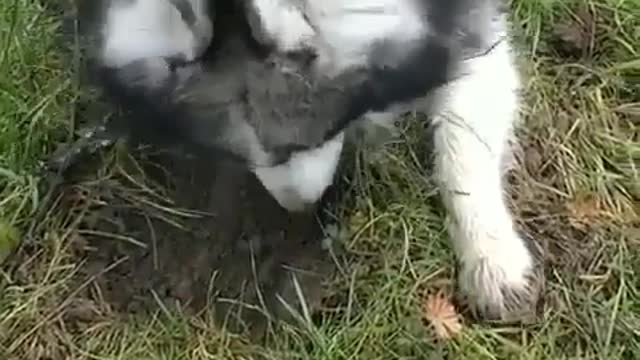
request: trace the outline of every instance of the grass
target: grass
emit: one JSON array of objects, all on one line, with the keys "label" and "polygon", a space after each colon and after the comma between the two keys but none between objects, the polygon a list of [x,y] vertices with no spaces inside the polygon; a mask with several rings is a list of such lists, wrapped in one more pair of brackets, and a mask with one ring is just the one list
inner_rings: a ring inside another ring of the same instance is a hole
[{"label": "grass", "polygon": [[47,14],[37,0],[0,1],[0,164],[0,257],[11,248],[17,232],[23,243],[0,271],[0,359],[543,359],[640,359],[640,174],[640,46],[640,2],[633,0],[513,0],[512,6],[526,77],[525,125],[520,133],[526,160],[513,175],[514,205],[521,225],[543,250],[546,275],[545,307],[540,323],[526,326],[492,326],[465,321],[463,333],[452,341],[437,341],[420,320],[421,291],[452,286],[453,256],[447,245],[443,215],[436,205],[436,189],[424,179],[420,141],[412,124],[403,133],[402,144],[388,146],[377,157],[359,157],[353,206],[339,214],[349,233],[344,244],[352,255],[344,271],[326,283],[341,300],[336,313],[325,313],[296,327],[283,325],[265,348],[219,329],[206,319],[189,317],[168,310],[149,318],[123,318],[103,307],[87,329],[71,329],[63,315],[78,308],[78,294],[91,283],[72,281],[81,262],[70,245],[70,230],[77,220],[65,213],[52,213],[33,223],[44,196],[42,180],[37,171],[39,162],[70,134],[76,90],[53,36],[61,29],[59,19]]}]

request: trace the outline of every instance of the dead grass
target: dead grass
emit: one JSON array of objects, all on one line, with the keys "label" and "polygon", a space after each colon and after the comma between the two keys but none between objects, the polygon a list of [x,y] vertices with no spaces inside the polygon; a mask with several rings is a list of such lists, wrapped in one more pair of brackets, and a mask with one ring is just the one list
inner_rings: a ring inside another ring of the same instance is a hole
[{"label": "dead grass", "polygon": [[[529,326],[489,326],[465,320],[459,337],[439,342],[421,321],[422,293],[453,287],[453,256],[448,247],[435,187],[425,181],[424,152],[414,123],[409,125],[398,144],[390,144],[379,155],[358,157],[352,205],[339,214],[347,233],[343,240],[351,258],[336,277],[326,282],[335,296],[334,306],[313,317],[313,322],[301,315],[299,327],[281,326],[266,347],[252,345],[240,337],[218,329],[207,319],[192,318],[174,311],[159,312],[155,317],[123,318],[103,304],[86,304],[76,295],[93,280],[72,281],[82,259],[74,255],[72,236],[78,217],[52,212],[36,223],[31,222],[44,193],[34,172],[38,163],[66,133],[65,126],[72,117],[73,85],[50,35],[57,31],[59,23],[44,12],[36,0],[15,0],[0,3],[0,68],[9,70],[0,74],[0,219],[3,226],[21,231],[23,246],[0,271],[0,359],[429,359],[433,358],[496,359],[640,359],[640,205],[640,130],[640,47],[640,2],[629,0],[583,1],[549,0],[514,0],[512,5],[517,26],[522,29],[524,68],[528,78],[522,135],[525,162],[513,175],[515,208],[523,228],[541,248],[547,276],[544,313],[540,322]],[[65,314],[84,311],[92,314],[85,327],[73,328],[65,320]]]}]

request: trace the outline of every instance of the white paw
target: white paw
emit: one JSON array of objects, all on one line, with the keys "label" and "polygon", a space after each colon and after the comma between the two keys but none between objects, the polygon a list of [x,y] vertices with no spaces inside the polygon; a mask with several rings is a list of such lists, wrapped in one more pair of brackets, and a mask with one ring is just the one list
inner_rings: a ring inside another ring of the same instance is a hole
[{"label": "white paw", "polygon": [[344,135],[341,133],[333,139],[326,142],[320,147],[310,150],[294,153],[288,162],[272,167],[260,167],[253,169],[256,176],[282,207],[290,211],[301,211],[317,202],[321,197],[328,186],[332,183],[342,148]]},{"label": "white paw", "polygon": [[110,2],[101,31],[104,38],[101,60],[106,66],[120,67],[132,62],[143,59],[158,57],[180,56],[189,61],[194,59],[208,48],[213,35],[213,24],[203,13],[206,9],[203,2],[195,11],[197,18],[192,26],[186,23],[179,9],[170,1],[146,0],[138,0],[131,2]]},{"label": "white paw", "polygon": [[475,244],[481,247],[471,252],[467,252],[462,260],[459,278],[459,284],[462,295],[477,315],[485,319],[508,321],[524,320],[534,314],[539,294],[539,280],[535,275],[533,258],[520,237],[513,232],[510,236],[485,242],[492,246],[481,249],[483,244]]}]

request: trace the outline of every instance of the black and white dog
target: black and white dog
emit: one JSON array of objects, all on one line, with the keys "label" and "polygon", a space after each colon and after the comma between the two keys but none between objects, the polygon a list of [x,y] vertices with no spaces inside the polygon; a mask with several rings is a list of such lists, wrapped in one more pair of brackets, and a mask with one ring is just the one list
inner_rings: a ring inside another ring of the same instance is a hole
[{"label": "black and white dog", "polygon": [[[300,211],[317,201],[332,181],[347,132],[354,123],[391,126],[400,114],[414,108],[429,113],[433,122],[437,177],[445,203],[451,215],[450,235],[461,264],[460,288],[480,314],[489,318],[509,319],[532,307],[538,295],[534,282],[534,258],[518,233],[506,202],[503,175],[509,164],[518,109],[520,82],[508,36],[508,25],[499,0],[104,0],[97,33],[101,39],[94,60],[103,85],[116,100],[137,111],[132,127],[164,134],[164,138],[223,150],[246,162],[281,205],[291,211]],[[198,59],[211,51],[213,60],[208,65]]]}]

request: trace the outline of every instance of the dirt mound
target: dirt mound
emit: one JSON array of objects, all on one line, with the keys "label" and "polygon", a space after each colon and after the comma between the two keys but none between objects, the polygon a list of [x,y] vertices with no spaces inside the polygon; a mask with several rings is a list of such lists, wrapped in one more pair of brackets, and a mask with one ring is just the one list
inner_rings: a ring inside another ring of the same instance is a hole
[{"label": "dirt mound", "polygon": [[299,309],[301,298],[312,309],[319,306],[323,297],[322,280],[332,272],[334,267],[317,214],[290,215],[277,204],[254,176],[244,166],[224,158],[188,153],[177,149],[153,153],[148,149],[131,153],[124,147],[117,148],[100,161],[105,163],[96,170],[87,171],[86,164],[77,164],[71,170],[72,178],[62,189],[63,206],[80,219],[73,245],[84,262],[79,278],[93,277],[95,281],[82,296],[96,303],[101,303],[122,314],[136,314],[177,307],[188,312],[196,313],[213,309],[217,317],[236,330],[250,329],[256,335],[261,335],[270,318],[289,319]]}]

